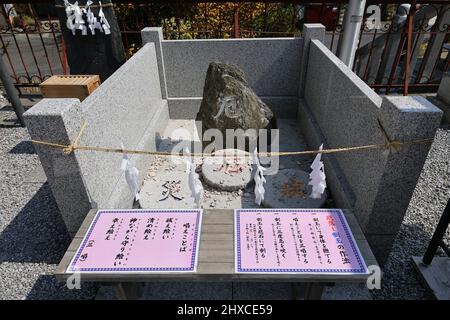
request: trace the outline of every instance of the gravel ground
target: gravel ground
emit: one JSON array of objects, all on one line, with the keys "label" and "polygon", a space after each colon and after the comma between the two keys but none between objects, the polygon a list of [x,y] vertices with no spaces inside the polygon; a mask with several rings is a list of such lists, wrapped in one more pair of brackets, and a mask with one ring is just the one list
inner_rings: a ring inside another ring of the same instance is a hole
[{"label": "gravel ground", "polygon": [[62,220],[48,184],[37,174],[40,164],[38,157],[34,152],[31,144],[27,142],[29,138],[26,129],[15,124],[15,113],[8,107],[2,107],[0,111],[0,280],[0,299],[91,299],[95,297],[96,287],[83,285],[81,290],[68,290],[64,284],[58,283],[52,274],[57,266],[70,243],[70,238]]},{"label": "gravel ground", "polygon": [[[26,129],[20,127],[15,124],[15,115],[10,107],[0,108],[0,299],[94,299],[98,287],[83,285],[81,290],[68,290],[64,285],[57,282],[52,274],[68,246],[70,240],[48,185],[37,173],[40,166],[39,159],[34,153]],[[388,263],[383,271],[382,289],[372,293],[374,299],[431,299],[431,295],[420,281],[410,262],[411,255],[422,255],[450,195],[450,167],[449,163],[450,137],[450,127],[442,126],[438,132],[394,246]],[[358,293],[349,297],[358,297]]]},{"label": "gravel ground", "polygon": [[[440,217],[450,196],[450,126],[442,125],[438,130],[412,198],[400,230],[395,241],[390,257],[383,271],[382,289],[373,293],[374,299],[433,299],[432,295],[422,284],[411,262],[411,256],[423,256]],[[448,228],[445,240],[448,245],[450,238],[450,228]],[[445,255],[440,250],[439,255]]]}]

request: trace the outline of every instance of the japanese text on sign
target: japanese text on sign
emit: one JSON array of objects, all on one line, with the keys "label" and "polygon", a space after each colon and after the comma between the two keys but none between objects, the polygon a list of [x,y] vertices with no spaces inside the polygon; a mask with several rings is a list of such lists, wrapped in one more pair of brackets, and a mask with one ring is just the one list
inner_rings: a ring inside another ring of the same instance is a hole
[{"label": "japanese text on sign", "polygon": [[82,243],[69,266],[67,272],[178,272],[196,272],[202,210],[191,210],[102,210],[98,211],[91,224]]},{"label": "japanese text on sign", "polygon": [[319,273],[342,274],[367,274],[367,268],[349,228],[344,215],[340,209],[236,209],[235,214],[235,238],[236,272],[263,273]]}]

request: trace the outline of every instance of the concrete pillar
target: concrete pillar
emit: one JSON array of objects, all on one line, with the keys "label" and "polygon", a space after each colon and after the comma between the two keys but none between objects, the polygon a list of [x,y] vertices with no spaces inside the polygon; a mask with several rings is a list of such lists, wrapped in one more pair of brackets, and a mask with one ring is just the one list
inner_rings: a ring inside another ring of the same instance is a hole
[{"label": "concrete pillar", "polygon": [[446,103],[450,105],[450,72],[447,72],[443,74],[441,81],[437,94],[438,98],[439,98]]},{"label": "concrete pillar", "polygon": [[[56,201],[62,217],[67,229],[71,236],[75,235],[89,210],[96,205],[91,204],[89,193],[85,185],[75,153],[66,156],[60,148],[52,148],[34,143],[34,147],[39,157],[51,189]],[[65,99],[43,99],[23,114],[27,128],[32,140],[52,142],[67,145],[73,143],[81,128],[83,121],[83,116],[79,99],[71,98]]]},{"label": "concrete pillar", "polygon": [[[383,174],[380,180],[374,204],[368,215],[364,217],[358,216],[363,231],[379,263],[383,265],[387,260],[396,236],[399,230],[429,151],[431,143],[406,145],[397,150],[389,150],[384,168]],[[385,96],[378,114],[378,118],[390,139],[394,141],[411,141],[423,139],[433,139],[442,117],[442,111],[422,96]],[[363,211],[355,209],[355,213]]]},{"label": "concrete pillar", "polygon": [[147,27],[141,30],[141,36],[143,45],[147,43],[154,43],[156,52],[159,74],[160,82],[162,97],[163,99],[167,99],[168,95],[167,91],[167,87],[165,71],[164,59],[162,46],[163,36],[162,27]]},{"label": "concrete pillar", "polygon": [[311,40],[317,39],[323,43],[325,38],[325,26],[321,24],[317,23],[313,23],[309,24],[303,24],[303,45],[302,58],[300,68],[300,78],[299,93],[298,95],[300,99],[304,96],[304,92],[308,62],[309,52],[309,48]]},{"label": "concrete pillar", "polygon": [[[125,62],[125,54],[120,31],[114,11],[111,0],[103,0],[102,5],[105,16],[111,28],[111,35],[106,35],[98,30],[94,36],[89,30],[87,35],[81,35],[81,31],[77,30],[74,36],[71,30],[67,29],[66,24],[67,18],[63,0],[56,0],[55,2],[65,43],[68,62],[70,69],[70,74],[98,74],[103,82]],[[97,1],[90,8],[97,18],[99,9]],[[85,7],[87,0],[78,0],[79,7]]]}]

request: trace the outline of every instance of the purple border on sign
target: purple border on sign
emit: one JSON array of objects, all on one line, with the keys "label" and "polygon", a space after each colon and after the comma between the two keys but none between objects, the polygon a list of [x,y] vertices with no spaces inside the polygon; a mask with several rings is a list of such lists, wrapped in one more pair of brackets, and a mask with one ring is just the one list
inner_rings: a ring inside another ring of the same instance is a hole
[{"label": "purple border on sign", "polygon": [[[88,231],[82,243],[78,249],[75,257],[72,261],[67,272],[93,271],[104,272],[113,272],[117,271],[121,272],[128,271],[136,271],[143,272],[147,271],[151,272],[160,271],[195,271],[195,265],[197,254],[199,231],[200,223],[201,209],[185,209],[187,210],[179,209],[156,210],[148,209],[137,209],[135,210],[98,210],[94,219],[90,226]],[[167,212],[186,213],[197,213],[196,220],[196,227],[194,237],[191,260],[191,264],[189,268],[174,267],[162,268],[149,268],[145,267],[141,268],[84,268],[73,269],[80,256],[101,214],[118,213],[169,213]]]},{"label": "purple border on sign", "polygon": [[[367,268],[356,245],[353,237],[350,231],[342,210],[338,209],[235,209],[236,215],[235,213],[236,222],[235,226],[236,230],[236,236],[237,264],[237,272],[266,272],[268,273],[272,272],[281,273],[304,272],[305,273],[309,272],[320,273],[348,273],[367,274]],[[346,236],[351,246],[351,248],[357,260],[359,267],[358,269],[348,269],[344,270],[340,269],[293,269],[259,268],[242,268],[241,263],[241,252],[240,229],[240,214],[246,212],[256,212],[254,211],[263,213],[266,212],[286,212],[290,213],[305,212],[325,212],[325,211],[337,213]]]}]

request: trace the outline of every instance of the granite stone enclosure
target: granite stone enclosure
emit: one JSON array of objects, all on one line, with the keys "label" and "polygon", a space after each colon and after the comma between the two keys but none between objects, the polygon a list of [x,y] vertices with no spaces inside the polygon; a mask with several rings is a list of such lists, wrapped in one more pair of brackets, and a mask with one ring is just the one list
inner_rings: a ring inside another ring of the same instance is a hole
[{"label": "granite stone enclosure", "polygon": [[[166,126],[169,118],[167,103],[161,94],[155,48],[154,44],[147,44],[125,64],[106,80],[103,84],[81,103],[78,99],[43,99],[24,114],[26,124],[32,139],[67,144],[73,143],[85,120],[87,125],[79,142],[80,145],[120,148],[122,143],[126,149],[137,149],[156,150],[159,134]],[[62,150],[35,144],[35,149],[39,156],[49,183],[69,232],[73,235],[78,229],[90,208],[130,208],[133,203],[133,197],[127,186],[123,173],[120,169],[122,158],[121,154],[77,150],[69,155],[63,155]],[[152,159],[146,156],[130,155],[132,161],[139,171],[146,173]],[[144,174],[140,174],[140,181],[144,180]]]},{"label": "granite stone enclosure", "polygon": [[[408,141],[416,139],[433,138],[443,113],[422,97],[379,96],[375,93],[322,44],[326,30],[321,24],[305,24],[302,38],[237,39],[215,40],[163,40],[161,28],[146,28],[142,30],[143,47],[81,104],[77,99],[44,99],[24,114],[31,139],[50,141],[63,144],[73,143],[83,123],[87,120],[87,126],[79,144],[103,147],[119,147],[122,141],[126,148],[156,150],[160,134],[170,119],[194,119],[200,105],[207,68],[211,61],[231,62],[243,70],[251,87],[272,109],[277,117],[297,119],[311,150],[323,143],[325,148],[334,148],[383,143],[385,139]],[[410,145],[399,150],[365,150],[323,156],[329,190],[338,207],[353,210],[379,262],[385,262],[406,210],[429,149],[430,144]],[[35,145],[65,223],[70,232],[75,232],[90,208],[131,208],[133,200],[120,168],[122,155],[78,150],[67,156],[58,149]],[[152,160],[146,156],[131,156],[132,160],[141,172],[146,172]]]},{"label": "granite stone enclosure", "polygon": [[228,62],[236,65],[243,70],[251,87],[262,100],[270,105],[275,114],[280,117],[296,117],[298,89],[300,84],[300,61],[302,57],[303,38],[276,38],[189,40],[163,40],[161,28],[146,28],[141,31],[143,43],[154,42],[156,47],[161,49],[157,51],[160,70],[165,70],[165,74],[160,72],[160,82],[166,86],[161,88],[167,95],[171,118],[186,119],[194,118],[199,109],[202,97],[205,78],[209,63],[213,61]]}]

